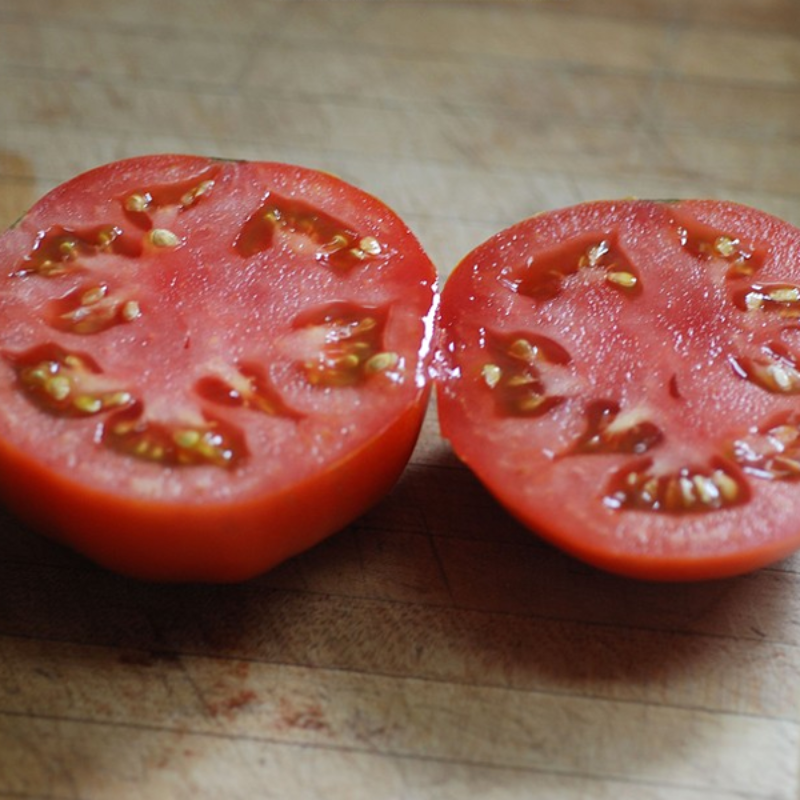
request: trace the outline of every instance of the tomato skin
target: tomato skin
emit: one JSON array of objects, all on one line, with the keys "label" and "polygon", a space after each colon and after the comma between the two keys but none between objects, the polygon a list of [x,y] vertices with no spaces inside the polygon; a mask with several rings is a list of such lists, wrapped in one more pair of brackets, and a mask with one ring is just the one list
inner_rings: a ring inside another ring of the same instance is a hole
[{"label": "tomato skin", "polygon": [[[800,231],[782,221],[745,206],[715,201],[622,201],[591,203],[541,214],[497,234],[464,258],[449,277],[442,292],[437,403],[441,430],[455,451],[505,509],[532,532],[566,552],[601,569],[638,579],[668,581],[716,579],[744,573],[775,562],[800,548],[800,498],[796,497],[794,437],[798,436],[794,338],[800,335],[798,308],[800,281]],[[521,356],[520,339],[562,347],[569,357],[550,358],[539,346],[537,362]],[[620,432],[615,416],[620,407],[627,426]],[[768,443],[778,449],[761,457]],[[788,346],[772,343],[785,335]]]},{"label": "tomato skin", "polygon": [[[415,446],[428,402],[433,310],[437,295],[436,271],[412,233],[383,202],[330,175],[283,163],[231,162],[169,154],[116,162],[80,175],[46,195],[0,241],[0,501],[25,524],[114,571],[140,579],[176,582],[233,582],[256,576],[343,528],[388,492],[401,474]],[[236,245],[266,198],[270,216],[245,249]]]},{"label": "tomato skin", "polygon": [[75,484],[67,476],[0,442],[0,490],[4,505],[33,529],[79,552],[100,565],[127,576],[150,581],[226,583],[247,580],[308,549],[344,527],[389,492],[405,468],[417,440],[429,394],[426,390],[409,408],[357,452],[304,482],[281,492],[234,503],[203,504],[190,502],[163,504],[145,502]]}]

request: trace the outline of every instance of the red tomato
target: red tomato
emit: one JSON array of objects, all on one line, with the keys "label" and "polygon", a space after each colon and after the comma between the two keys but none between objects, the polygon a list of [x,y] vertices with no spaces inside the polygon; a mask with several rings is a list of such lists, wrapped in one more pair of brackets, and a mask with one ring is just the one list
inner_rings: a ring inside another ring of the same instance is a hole
[{"label": "red tomato", "polygon": [[441,426],[457,453],[513,515],[547,540],[594,565],[626,575],[659,580],[703,579],[738,574],[777,560],[800,547],[800,231],[775,218],[740,205],[709,201],[663,202],[628,201],[591,203],[540,215],[496,235],[465,258],[444,286],[441,309],[443,368],[438,394]]},{"label": "red tomato", "polygon": [[436,294],[435,269],[405,225],[381,202],[327,174],[281,164],[224,162],[192,157],[164,155],[128,160],[95,169],[53,190],[0,240],[0,497],[22,520],[106,566],[134,576],[162,580],[234,581],[256,575],[341,528],[385,494],[403,469],[417,437],[427,401],[432,309]]}]

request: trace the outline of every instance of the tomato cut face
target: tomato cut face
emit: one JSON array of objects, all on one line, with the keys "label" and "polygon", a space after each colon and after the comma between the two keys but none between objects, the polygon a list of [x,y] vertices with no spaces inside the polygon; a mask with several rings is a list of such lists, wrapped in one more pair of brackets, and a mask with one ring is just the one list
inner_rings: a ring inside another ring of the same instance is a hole
[{"label": "tomato cut face", "polygon": [[327,174],[282,164],[231,162],[163,154],[106,165],[69,181],[44,197],[0,242],[0,498],[23,520],[107,566],[135,576],[164,580],[236,581],[257,574],[341,528],[387,492],[409,459],[426,406],[436,280],[433,266],[403,222],[380,201]]},{"label": "tomato cut face", "polygon": [[739,205],[713,201],[591,203],[539,215],[496,235],[467,256],[449,278],[442,295],[438,408],[442,430],[460,456],[511,513],[544,538],[589,563],[625,575],[658,580],[690,580],[734,575],[772,562],[800,548],[800,231],[776,218]]}]

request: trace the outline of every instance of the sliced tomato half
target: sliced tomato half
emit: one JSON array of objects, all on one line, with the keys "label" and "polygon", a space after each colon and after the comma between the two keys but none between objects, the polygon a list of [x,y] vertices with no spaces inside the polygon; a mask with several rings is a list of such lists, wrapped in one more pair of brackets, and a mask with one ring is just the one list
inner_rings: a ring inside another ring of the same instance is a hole
[{"label": "sliced tomato half", "polygon": [[539,215],[496,235],[467,256],[447,281],[442,298],[442,372],[438,394],[441,426],[457,453],[513,515],[547,540],[591,564],[626,575],[667,581],[712,578],[745,572],[774,561],[800,548],[800,231],[774,217],[740,205],[710,201],[659,202],[629,201],[591,203]]},{"label": "sliced tomato half", "polygon": [[338,530],[386,493],[402,471],[416,441],[426,404],[436,278],[433,266],[405,224],[380,201],[328,174],[276,163],[225,162],[186,156],[160,155],[128,160],[97,168],[53,190],[0,239],[0,498],[24,521],[108,567],[134,576],[162,580],[232,581],[254,576]]}]

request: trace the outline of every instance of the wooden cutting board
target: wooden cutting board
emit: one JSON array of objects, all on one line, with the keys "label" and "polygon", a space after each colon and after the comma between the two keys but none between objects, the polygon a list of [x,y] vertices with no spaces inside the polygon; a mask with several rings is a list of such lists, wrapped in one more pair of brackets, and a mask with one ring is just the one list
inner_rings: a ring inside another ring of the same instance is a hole
[{"label": "wooden cutting board", "polygon": [[[800,559],[796,557],[737,580],[674,586],[641,584],[598,573],[552,550],[522,530],[497,507],[440,440],[433,408],[412,462],[391,497],[323,545],[253,582],[223,587],[146,585],[110,575],[0,516],[0,798],[343,798],[579,798],[699,800],[800,797]],[[472,247],[501,228],[538,211],[598,197],[725,197],[754,205],[800,225],[800,7],[795,0],[508,1],[282,0],[75,0],[5,0],[0,9],[0,224],[9,225],[43,192],[80,171],[115,158],[165,151],[288,161],[332,171],[387,200],[412,226],[444,276]]]}]

